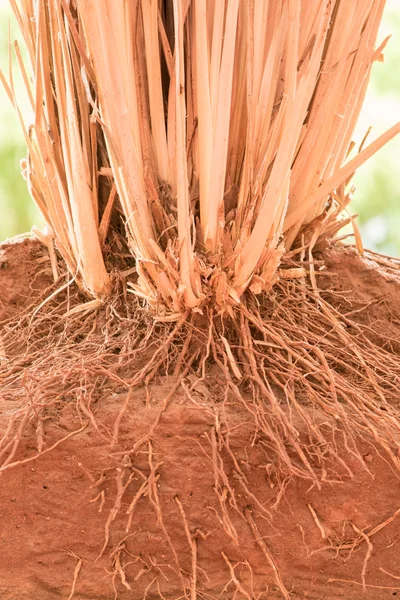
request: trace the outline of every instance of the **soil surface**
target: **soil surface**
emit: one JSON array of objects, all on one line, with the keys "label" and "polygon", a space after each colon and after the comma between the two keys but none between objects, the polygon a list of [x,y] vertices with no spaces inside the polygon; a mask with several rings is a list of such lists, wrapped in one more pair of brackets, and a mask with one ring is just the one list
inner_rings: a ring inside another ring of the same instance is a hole
[{"label": "soil surface", "polygon": [[[268,456],[268,449],[259,444],[244,408],[209,395],[208,382],[194,387],[189,395],[180,386],[157,425],[157,437],[146,439],[174,382],[171,378],[152,387],[150,398],[143,387],[130,396],[111,394],[93,408],[96,426],[71,405],[66,405],[55,420],[47,420],[39,433],[35,424],[27,422],[15,460],[27,462],[0,472],[0,598],[6,600],[68,600],[148,599],[276,599],[285,597],[284,585],[290,598],[376,600],[400,596],[400,471],[368,441],[361,442],[361,461],[352,456],[343,443],[343,455],[354,476],[325,482],[320,490],[303,479],[280,480]],[[332,301],[342,313],[350,314],[377,344],[388,345],[400,356],[400,263],[370,254],[361,259],[351,248],[325,251],[326,275],[319,275],[318,284],[328,299],[332,285],[342,293]],[[27,239],[0,247],[0,320],[24,311],[52,282],[47,250],[37,241]],[[2,402],[0,422],[3,432],[16,408],[12,402]],[[219,376],[211,371],[212,389],[216,389]],[[219,435],[222,428],[230,446],[222,445]]]},{"label": "soil surface", "polygon": [[35,301],[53,282],[50,259],[47,249],[36,237],[24,237],[19,239],[14,238],[0,244],[0,323],[6,319],[18,315]]}]

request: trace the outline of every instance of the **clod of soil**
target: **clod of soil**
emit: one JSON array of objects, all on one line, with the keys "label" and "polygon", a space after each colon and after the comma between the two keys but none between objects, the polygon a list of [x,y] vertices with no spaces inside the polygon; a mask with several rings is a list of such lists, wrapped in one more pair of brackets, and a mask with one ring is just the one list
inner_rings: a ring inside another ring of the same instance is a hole
[{"label": "clod of soil", "polygon": [[[218,371],[212,368],[205,382],[186,382],[175,391],[173,378],[158,381],[149,390],[142,386],[128,395],[107,391],[91,410],[94,420],[67,403],[54,418],[44,420],[39,431],[36,421],[25,423],[16,457],[22,464],[2,471],[0,498],[1,531],[0,538],[0,597],[5,600],[70,598],[104,600],[116,597],[131,600],[217,598],[243,600],[284,598],[378,600],[400,596],[400,473],[388,457],[360,432],[359,457],[340,438],[340,455],[352,471],[335,480],[329,471],[320,490],[299,478],[282,479],[268,448],[256,434],[248,412],[237,400],[224,397]],[[378,345],[389,344],[392,354],[399,354],[400,324],[400,280],[397,261],[379,264],[371,256],[362,259],[351,249],[330,249],[324,256],[328,271],[317,279],[323,294],[330,297],[332,286],[342,293],[330,300],[342,314],[350,314]],[[24,310],[52,282],[45,249],[36,241],[28,240],[0,249],[0,255],[8,264],[0,270],[3,318]],[[1,425],[3,432],[18,407],[9,400],[1,402]],[[173,396],[158,422],[160,411],[168,394]],[[157,422],[157,436],[151,435]],[[299,423],[299,436],[305,435]]]},{"label": "clod of soil", "polygon": [[37,297],[47,289],[53,282],[50,260],[47,250],[40,241],[32,237],[26,237],[18,239],[14,238],[0,244],[0,323],[6,319],[17,315],[34,302]]}]

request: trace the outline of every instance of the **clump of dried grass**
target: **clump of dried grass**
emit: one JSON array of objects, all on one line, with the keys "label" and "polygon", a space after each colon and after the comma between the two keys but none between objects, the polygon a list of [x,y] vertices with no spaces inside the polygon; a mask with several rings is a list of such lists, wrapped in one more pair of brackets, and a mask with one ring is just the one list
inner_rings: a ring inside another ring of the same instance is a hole
[{"label": "clump of dried grass", "polygon": [[[341,451],[367,468],[357,446],[359,438],[371,438],[397,466],[400,426],[396,408],[400,371],[397,357],[370,341],[359,326],[327,303],[318,291],[313,251],[319,241],[333,237],[341,226],[337,216],[348,204],[351,192],[346,187],[355,169],[400,130],[399,123],[349,161],[351,137],[363,100],[372,63],[379,58],[386,42],[373,49],[385,1],[265,0],[10,0],[25,37],[33,73],[32,83],[19,60],[35,116],[33,125],[23,125],[29,153],[24,169],[31,193],[50,227],[41,238],[49,246],[55,278],[58,274],[55,244],[71,274],[17,321],[2,324],[2,398],[18,404],[0,441],[0,472],[33,460],[91,425],[108,444],[114,457],[128,452],[114,452],[129,393],[110,433],[97,425],[95,405],[109,394],[147,387],[161,375],[173,382],[160,407],[154,423],[129,452],[148,450],[150,473],[135,497],[150,493],[162,526],[157,490],[158,464],[152,464],[152,443],[163,415],[179,387],[190,400],[200,388],[205,395],[205,411],[213,396],[246,412],[252,429],[283,483],[295,475],[318,485],[354,476]],[[206,432],[216,472],[229,482],[219,465],[221,447],[230,452],[245,501],[267,514],[269,509],[257,503],[229,446],[229,435],[216,428]],[[75,406],[82,426],[45,448],[42,423],[69,402]],[[272,570],[282,596],[290,597],[248,507],[243,515]],[[175,497],[192,554],[191,596],[196,598],[196,538],[191,536],[183,505]],[[24,430],[28,422],[36,428],[37,452],[21,460],[18,454]],[[105,526],[104,551],[126,487],[119,472],[116,477],[118,494]],[[123,544],[112,551],[113,573],[129,589],[123,569]],[[221,500],[225,533],[235,542],[225,498]],[[238,590],[243,592],[228,557],[223,555]],[[18,111],[10,70],[8,93]],[[287,484],[281,483],[274,502],[277,506]],[[218,386],[209,375],[215,366],[219,369]],[[234,495],[229,496],[229,510],[237,509]],[[222,496],[222,487],[216,474],[215,491]],[[359,250],[363,248],[352,216]]]},{"label": "clump of dried grass", "polygon": [[[373,48],[384,4],[381,0],[346,3],[317,0],[308,3],[225,0],[112,1],[10,0],[27,44],[33,74],[32,87],[23,63],[19,61],[35,115],[34,124],[24,128],[29,154],[24,167],[30,190],[51,229],[41,236],[50,248],[54,275],[58,274],[54,242],[81,290],[96,299],[70,307],[70,280],[37,306],[23,332],[24,346],[3,373],[4,391],[28,398],[4,439],[5,466],[12,464],[19,440],[9,446],[17,425],[69,395],[70,381],[84,377],[86,390],[101,378],[126,388],[147,383],[158,374],[179,376],[178,386],[188,373],[205,379],[209,361],[218,364],[226,378],[226,393],[245,403],[285,470],[320,482],[310,456],[316,452],[341,459],[334,445],[338,421],[348,444],[356,431],[365,431],[389,451],[398,433],[398,423],[389,400],[397,389],[391,382],[399,367],[361,335],[347,333],[343,318],[322,300],[317,289],[312,251],[319,238],[332,237],[340,227],[337,217],[350,201],[346,186],[355,168],[400,130],[400,123],[346,163],[351,146],[351,136],[363,99],[372,62],[379,59],[386,42]],[[5,329],[4,358],[14,356],[12,329]],[[326,416],[325,431],[310,418],[309,405]],[[311,435],[305,445],[299,438],[295,420],[301,419]],[[10,67],[8,93],[18,111]],[[115,265],[123,257],[123,272],[111,274],[112,257]],[[148,361],[136,362],[145,350]],[[252,392],[243,400],[242,389]],[[122,285],[123,297],[115,291]]]},{"label": "clump of dried grass", "polygon": [[[126,237],[139,277],[129,288],[161,315],[178,320],[187,308],[198,310],[212,301],[223,309],[239,304],[247,287],[257,294],[270,288],[277,277],[279,263],[305,225],[345,207],[349,200],[344,185],[358,166],[400,130],[399,123],[346,163],[352,134],[366,90],[371,64],[380,58],[387,39],[376,50],[374,46],[385,0],[364,0],[359,2],[278,0],[136,0],[106,1],[84,0],[10,0],[26,41],[33,75],[32,86],[20,60],[35,117],[33,124],[23,124],[29,155],[24,169],[31,193],[51,228],[51,233],[73,276],[90,295],[102,298],[110,292],[109,274],[104,264],[105,240],[121,218],[126,228]],[[17,108],[10,70],[9,96]]]}]

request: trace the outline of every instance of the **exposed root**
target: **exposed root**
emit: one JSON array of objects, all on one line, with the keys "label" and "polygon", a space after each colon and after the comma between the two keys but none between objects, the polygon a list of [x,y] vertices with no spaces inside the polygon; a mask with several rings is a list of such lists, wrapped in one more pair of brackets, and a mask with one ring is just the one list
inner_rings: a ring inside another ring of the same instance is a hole
[{"label": "exposed root", "polygon": [[214,490],[218,499],[221,511],[219,518],[224,530],[234,543],[235,545],[239,546],[239,539],[235,528],[230,517],[228,506],[227,507],[228,502],[238,511],[234,493],[232,489],[223,466],[222,459],[217,450],[217,444],[214,427],[211,431],[211,438],[210,442],[212,451],[212,461],[214,473]]},{"label": "exposed root", "polygon": [[134,510],[136,505],[142,497],[148,496],[149,492],[149,484],[150,478],[154,479],[156,485],[159,478],[159,474],[154,476],[155,472],[162,463],[158,463],[153,469],[150,474],[141,485],[133,498],[126,513],[128,516],[128,521],[126,527],[126,531],[129,532],[131,527],[132,520],[134,515]]},{"label": "exposed root", "polygon": [[380,523],[369,531],[364,531],[363,534],[355,528],[354,524],[351,524],[354,531],[358,532],[358,536],[350,542],[347,542],[336,544],[331,543],[331,545],[324,546],[310,553],[310,555],[325,551],[334,551],[338,553],[345,550],[349,550],[353,552],[355,548],[359,546],[362,542],[366,541],[370,544],[370,538],[374,536],[384,528],[394,521],[400,513],[400,507],[391,516]]},{"label": "exposed root", "polygon": [[115,446],[118,442],[118,437],[120,424],[125,413],[132,396],[133,388],[130,388],[126,396],[125,400],[117,417],[114,424],[113,433],[113,441],[112,439],[111,447]]},{"label": "exposed root", "polygon": [[66,552],[73,557],[75,559],[76,563],[74,571],[73,580],[70,595],[69,595],[67,600],[72,600],[75,594],[75,589],[79,574],[83,565],[83,560],[77,556],[71,551]]},{"label": "exposed root", "polygon": [[100,498],[100,502],[98,512],[101,513],[103,509],[105,501],[105,493],[103,489],[96,497],[89,501],[90,503],[94,503],[98,501]]},{"label": "exposed root", "polygon": [[369,559],[370,559],[373,549],[373,545],[370,540],[368,535],[363,531],[359,530],[352,522],[351,525],[355,532],[362,537],[365,541],[367,545],[367,550],[366,555],[364,559],[363,566],[361,574],[361,578],[363,586],[364,592],[366,589],[366,573]]},{"label": "exposed root", "polygon": [[121,508],[122,499],[135,474],[133,471],[128,477],[126,483],[123,483],[123,472],[121,468],[117,466],[116,473],[116,480],[117,492],[113,507],[110,511],[108,518],[105,525],[105,537],[104,544],[96,560],[100,558],[104,552],[108,544],[110,535],[110,527],[112,523],[115,519],[118,513]]},{"label": "exposed root", "polygon": [[130,590],[132,589],[129,583],[126,578],[124,561],[125,547],[124,540],[118,544],[110,554],[110,558],[112,559],[113,567],[112,581],[115,595],[114,596],[115,600],[117,599],[118,595],[116,584],[116,578],[118,577],[125,589]]},{"label": "exposed root", "polygon": [[[66,319],[59,318],[64,301],[50,303],[37,314],[31,326],[21,330],[22,324],[7,324],[3,333],[7,355],[13,357],[2,370],[3,396],[25,399],[26,408],[14,420],[9,435],[13,437],[12,446],[6,446],[11,439],[2,439],[3,466],[12,462],[18,448],[20,436],[28,421],[37,416],[38,449],[43,449],[42,419],[56,411],[58,405],[77,399],[79,408],[94,427],[98,427],[91,407],[111,383],[116,391],[130,391],[110,433],[98,429],[99,434],[113,446],[117,445],[119,428],[129,401],[129,395],[136,386],[149,384],[159,374],[170,373],[177,378],[176,387],[189,375],[199,384],[204,381],[207,363],[212,360],[219,365],[226,380],[226,391],[247,409],[262,441],[273,452],[283,472],[308,479],[318,486],[324,481],[337,479],[339,472],[326,471],[327,462],[337,465],[343,475],[352,476],[351,470],[340,455],[337,444],[341,438],[350,452],[365,469],[365,462],[357,451],[356,437],[367,434],[385,450],[397,469],[400,426],[392,400],[397,398],[400,381],[400,368],[397,356],[374,345],[357,324],[303,286],[283,281],[266,297],[248,296],[246,304],[238,306],[234,319],[224,319],[209,313],[207,317],[184,316],[175,324],[151,322],[146,312],[128,305],[124,306],[118,298],[101,310],[85,315],[73,315]],[[153,430],[137,444],[148,443],[157,424],[156,420]],[[173,394],[173,390],[160,411],[160,419]],[[309,433],[307,440],[298,433],[305,428]],[[20,342],[16,348],[16,332]]]},{"label": "exposed root", "polygon": [[326,539],[326,534],[324,529],[321,523],[315,510],[310,503],[307,503],[307,506],[310,511],[311,514],[315,523],[321,534],[322,539]]},{"label": "exposed root", "polygon": [[31,462],[37,459],[46,453],[50,452],[62,443],[74,436],[80,433],[85,430],[88,424],[87,421],[82,427],[76,430],[71,432],[62,438],[58,440],[52,445],[44,450],[40,453],[35,454],[25,459],[19,460],[12,462],[8,462],[6,460],[0,468],[0,473],[11,468],[19,466],[26,463]]},{"label": "exposed root", "polygon": [[[207,538],[209,531],[201,532],[191,522],[185,499],[175,494],[175,508],[190,549],[190,565],[184,569],[165,515],[158,488],[163,479],[164,463],[153,449],[158,429],[178,390],[182,390],[195,409],[209,417],[212,425],[195,441],[212,475],[216,504],[209,508],[215,515],[226,539],[241,549],[240,525],[251,530],[254,541],[268,563],[280,593],[286,600],[290,596],[272,554],[257,526],[260,519],[269,524],[293,477],[304,479],[319,488],[326,482],[340,482],[353,476],[354,462],[368,470],[368,465],[359,451],[359,439],[369,440],[398,470],[400,429],[397,406],[400,383],[400,363],[395,352],[375,345],[349,315],[343,315],[302,279],[297,282],[281,280],[267,296],[249,296],[227,316],[214,313],[184,315],[173,323],[154,321],[131,295],[128,300],[123,287],[110,303],[86,314],[72,310],[82,301],[75,290],[62,291],[33,314],[25,313],[20,322],[5,323],[2,331],[1,394],[3,402],[12,402],[13,410],[0,442],[0,472],[36,460],[88,427],[96,431],[108,449],[116,488],[104,527],[104,541],[97,558],[102,557],[113,542],[111,534],[116,522],[122,520],[125,533],[129,536],[142,502],[151,503],[159,530],[166,543],[170,564],[160,566],[149,556],[135,577],[128,577],[125,542],[115,545],[110,554],[113,582],[130,591],[135,578],[146,578],[144,598],[156,593],[162,598],[161,583],[170,569],[179,581],[183,599],[210,598],[202,589],[201,582],[207,579],[199,559],[201,538]],[[168,377],[169,387],[162,402],[156,406],[151,425],[135,439],[132,448],[123,448],[121,438],[134,389],[145,387],[148,406],[152,404],[151,387],[160,375]],[[257,447],[262,458],[258,467],[271,491],[268,504],[253,489],[245,456],[239,460],[231,446],[231,438],[239,427],[251,432],[248,447]],[[224,551],[221,556],[228,569],[233,597],[255,598],[248,576],[252,577],[251,565]],[[309,556],[321,550],[351,550],[364,542],[368,545],[361,576],[363,589],[367,589],[366,574],[372,550],[371,537],[396,518],[400,510],[374,528],[362,531],[352,524],[356,539],[307,552]],[[45,431],[48,420],[57,420],[67,405],[75,408],[82,426],[47,446]],[[97,407],[112,393],[126,395],[109,432],[97,417]],[[106,503],[105,477],[91,474],[82,464],[78,465],[90,483],[101,513]],[[35,433],[37,452],[29,456],[20,457],[21,440],[27,428]],[[331,542],[312,504],[307,505],[325,544]],[[229,406],[234,405],[242,417],[236,423],[229,419]],[[248,569],[246,585],[238,574],[240,564]],[[71,597],[82,565],[77,562]],[[138,456],[147,460],[146,464],[133,464]]]},{"label": "exposed root", "polygon": [[346,579],[338,578],[329,578],[326,583],[340,582],[345,583],[349,583],[361,586],[364,588],[376,589],[391,590],[400,590],[400,587],[388,586],[384,586],[368,584],[367,583],[364,587],[364,584],[355,580]]},{"label": "exposed root", "polygon": [[184,525],[185,532],[189,543],[191,553],[192,561],[192,568],[190,588],[190,596],[191,600],[197,600],[197,548],[196,535],[192,535],[190,532],[188,523],[183,506],[178,496],[175,496],[175,500],[178,506]]},{"label": "exposed root", "polygon": [[380,566],[380,571],[381,571],[387,575],[393,578],[393,579],[400,580],[400,575],[396,575],[392,573],[381,567]]},{"label": "exposed root", "polygon": [[264,540],[261,535],[261,534],[253,517],[251,508],[247,507],[245,510],[245,517],[248,522],[253,534],[255,540],[257,544],[263,553],[269,565],[273,571],[274,576],[277,586],[285,600],[290,600],[290,595],[284,584],[278,568],[275,561]]},{"label": "exposed root", "polygon": [[236,598],[237,593],[239,592],[248,600],[254,600],[254,596],[250,596],[248,592],[244,589],[237,577],[235,573],[235,568],[232,564],[224,552],[221,553],[230,571],[231,579],[226,586],[224,591],[227,589],[231,582],[233,582],[236,588],[234,594],[233,598]]}]

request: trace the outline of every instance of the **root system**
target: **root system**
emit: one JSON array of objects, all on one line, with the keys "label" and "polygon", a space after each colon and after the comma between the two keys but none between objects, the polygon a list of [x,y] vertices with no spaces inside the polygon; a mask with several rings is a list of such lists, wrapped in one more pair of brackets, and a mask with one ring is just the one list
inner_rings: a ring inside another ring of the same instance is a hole
[{"label": "root system", "polygon": [[[176,597],[164,595],[163,582],[177,579],[183,598],[209,598],[199,581],[207,580],[198,557],[198,547],[210,533],[193,525],[178,491],[173,497],[177,516],[176,527],[183,532],[188,556],[184,561],[175,546],[175,532],[165,522],[165,511],[159,489],[168,459],[153,449],[171,405],[184,401],[205,418],[202,435],[196,441],[198,451],[211,468],[216,504],[213,510],[224,536],[235,548],[243,547],[243,523],[265,562],[265,569],[279,597],[290,598],[275,558],[259,529],[259,519],[271,522],[271,514],[277,510],[291,481],[304,479],[312,488],[352,480],[355,469],[370,470],[361,447],[369,442],[396,473],[399,465],[400,422],[398,418],[400,366],[396,352],[375,343],[364,326],[338,308],[340,296],[319,291],[315,284],[305,279],[281,279],[268,294],[256,296],[248,292],[244,302],[224,315],[212,310],[184,315],[173,323],[154,320],[136,297],[128,293],[124,278],[115,281],[116,292],[112,300],[100,306],[83,307],[78,291],[68,287],[3,326],[2,333],[4,356],[1,378],[2,400],[12,409],[0,443],[1,473],[36,460],[88,429],[94,432],[108,449],[108,458],[113,461],[115,488],[112,504],[107,503],[100,481],[79,465],[95,494],[92,501],[104,515],[103,543],[97,550],[97,561],[108,555],[114,588],[131,589],[132,583],[125,575],[125,564],[143,564],[137,573],[154,573],[143,598],[150,597],[150,588],[158,589],[159,598]],[[137,507],[145,500],[152,506],[158,527],[172,561],[166,567],[151,565],[151,557],[129,556],[128,541],[137,523]],[[230,574],[225,586],[238,598],[263,598],[248,558],[238,562],[221,549],[223,561]],[[370,539],[377,527],[365,532],[352,523],[353,540],[336,544],[328,537],[313,506],[307,506],[325,550],[342,551],[366,543],[367,550],[360,581],[366,590],[368,561],[372,551]],[[151,420],[146,428],[137,431],[132,448],[121,443],[121,433],[135,389],[144,391],[144,409],[151,407]],[[270,485],[267,497],[260,493],[231,443],[242,429],[246,453],[257,447],[260,465]],[[49,443],[43,438],[49,424],[56,428],[67,406],[78,417],[77,425]],[[98,415],[103,403],[116,394],[122,401],[111,427],[106,427]],[[20,448],[27,428],[36,432],[36,448],[21,456]],[[84,564],[77,556],[71,592],[72,596]],[[113,527],[123,514],[124,537],[114,540]],[[166,390],[161,402],[154,403],[152,394],[162,383]]]}]

